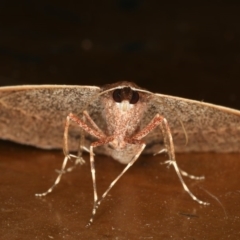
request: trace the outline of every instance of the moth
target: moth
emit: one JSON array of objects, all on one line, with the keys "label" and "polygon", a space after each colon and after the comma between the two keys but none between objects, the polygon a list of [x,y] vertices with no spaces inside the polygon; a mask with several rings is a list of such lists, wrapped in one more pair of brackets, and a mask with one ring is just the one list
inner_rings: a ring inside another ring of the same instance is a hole
[{"label": "moth", "polygon": [[[197,177],[189,174],[178,167],[175,156],[175,151],[181,152],[198,151],[239,152],[240,148],[240,111],[203,102],[154,93],[144,89],[131,82],[123,81],[101,87],[87,86],[47,85],[0,87],[0,138],[5,139],[46,149],[61,148],[63,145],[64,160],[55,183],[46,192],[35,195],[40,197],[49,194],[59,182],[64,173],[70,171],[76,166],[85,162],[82,156],[83,151],[89,152],[94,195],[94,201],[92,213],[88,226],[92,223],[97,209],[110,190],[123,175],[134,163],[142,153],[155,154],[165,152],[168,156],[166,164],[173,166],[185,191],[196,201],[200,204],[207,205],[208,203],[197,198],[189,189],[184,181],[183,175],[194,179],[200,179],[204,177]],[[108,155],[126,166],[110,185],[100,198],[97,193],[94,162],[95,152]],[[76,159],[74,165],[67,168],[67,162],[72,158]],[[76,155],[72,155],[71,151],[77,151]]]}]

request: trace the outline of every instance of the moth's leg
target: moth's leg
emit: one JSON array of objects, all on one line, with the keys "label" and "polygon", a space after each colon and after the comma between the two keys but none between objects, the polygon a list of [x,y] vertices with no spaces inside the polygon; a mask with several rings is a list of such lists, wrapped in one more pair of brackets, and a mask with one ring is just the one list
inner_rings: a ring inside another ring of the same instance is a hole
[{"label": "moth's leg", "polygon": [[[67,117],[65,125],[64,136],[64,141],[63,150],[65,157],[62,165],[61,170],[57,170],[58,174],[58,175],[54,183],[46,192],[39,194],[35,194],[35,196],[46,196],[48,193],[52,192],[53,188],[59,183],[63,174],[69,170],[67,168],[65,171],[66,164],[67,166],[67,161],[72,157],[78,158],[77,157],[77,156],[69,154],[68,147],[68,132],[70,123],[70,119],[71,118]],[[75,162],[76,164],[76,161]]]},{"label": "moth's leg", "polygon": [[[80,137],[78,149],[78,153],[77,156],[75,156],[76,159],[74,165],[66,169],[66,172],[69,172],[73,170],[78,164],[82,165],[86,162],[85,161],[82,156],[83,149],[84,150],[90,153],[90,150],[85,147],[84,148],[84,143],[85,135],[83,130],[81,127],[80,132]],[[96,124],[92,119],[86,110],[85,112],[84,110],[83,115],[83,120],[85,123],[85,118],[87,119],[94,129],[95,129],[99,132],[100,132],[104,135],[102,131]]]},{"label": "moth's leg", "polygon": [[85,163],[84,159],[82,157],[82,150],[90,151],[84,147],[84,131],[85,131],[94,136],[98,138],[102,138],[106,136],[104,134],[103,132],[98,130],[99,128],[98,129],[94,129],[88,126],[85,122],[85,117],[87,117],[87,121],[88,119],[92,125],[94,123],[94,126],[98,126],[93,122],[93,121],[86,111],[85,111],[83,120],[80,119],[76,116],[71,113],[68,116],[66,120],[65,128],[64,133],[64,140],[63,151],[65,156],[69,155],[69,157],[74,156],[69,154],[68,145],[68,133],[69,129],[70,121],[72,121],[76,123],[80,126],[81,131],[80,136],[80,140],[79,144],[78,155],[74,157],[76,158],[74,166],[71,167],[67,169],[67,171],[71,171],[76,165],[80,163],[81,165]]},{"label": "moth's leg", "polygon": [[[107,189],[102,195],[100,199],[98,200],[97,194],[95,195],[94,193],[94,205],[92,213],[92,216],[89,221],[86,227],[88,227],[92,224],[94,217],[96,213],[97,208],[98,208],[103,200],[107,195],[108,193],[116,183],[123,175],[134,163],[138,158],[141,153],[144,149],[146,145],[141,141],[137,141],[142,144],[140,145],[138,153],[134,156],[134,157],[127,165],[120,174],[116,177],[114,181],[113,180]],[[93,170],[91,165],[91,170],[93,174],[93,179],[95,182],[95,169],[93,164],[93,168],[94,168]],[[91,149],[94,147],[92,146],[89,148]],[[93,187],[96,189],[96,186]],[[136,140],[135,142],[137,142]]]},{"label": "moth's leg", "polygon": [[[81,127],[80,138],[78,150],[78,158],[81,158],[84,162],[85,163],[84,159],[82,159],[82,154],[83,150],[90,153],[90,150],[84,146],[85,134],[82,128]],[[96,124],[90,116],[87,111],[83,111],[83,121],[86,122],[86,120],[89,122],[92,127],[93,128],[99,132],[103,135],[105,134],[102,131]],[[77,158],[76,160],[78,160]]]},{"label": "moth's leg", "polygon": [[76,116],[74,114],[70,113],[67,117],[65,127],[64,134],[64,138],[63,151],[65,156],[68,155],[69,155],[68,140],[68,133],[70,121],[74,122],[82,129],[86,132],[95,137],[98,139],[102,139],[107,137],[106,136],[102,131],[99,131],[93,128],[88,126],[84,121],[80,119]]},{"label": "moth's leg", "polygon": [[[73,156],[75,159],[74,165],[70,167],[69,166],[66,170],[66,172],[70,172],[77,167],[78,164],[82,165],[85,164],[85,161],[82,156],[83,150],[87,151],[88,153],[89,151],[89,149],[88,149],[84,146],[85,134],[84,130],[81,127],[80,129],[80,137],[79,142],[77,155],[75,157],[73,154]],[[66,129],[65,127],[65,131],[67,131],[66,135],[67,135],[66,137],[68,138],[68,128]],[[85,116],[84,115],[82,119],[85,123],[86,121]],[[68,126],[69,128],[69,123]]]},{"label": "moth's leg", "polygon": [[94,201],[92,213],[92,215],[95,215],[96,211],[96,205],[98,198],[97,190],[96,181],[96,176],[95,171],[96,173],[95,166],[93,151],[93,146],[90,146],[90,161],[91,171],[92,179],[93,187]]},{"label": "moth's leg", "polygon": [[175,157],[175,153],[173,141],[170,129],[166,119],[161,116],[157,114],[148,125],[135,135],[134,134],[133,139],[141,139],[147,135],[149,133],[155,128],[159,125],[163,134],[163,138],[165,146],[166,149],[169,157],[169,160],[165,162],[170,165],[173,165],[181,183],[185,191],[191,196],[193,200],[197,201],[199,204],[208,205],[209,203],[202,201],[195,196],[188,188],[183,179],[181,171],[178,166]]},{"label": "moth's leg", "polygon": [[43,193],[39,193],[35,194],[35,196],[40,197],[46,196],[47,194],[51,193],[56,186],[57,185],[58,185],[60,181],[63,174],[67,172],[69,172],[69,168],[65,170],[65,168],[69,159],[71,158],[69,157],[77,157],[75,156],[70,154],[66,156],[65,156],[61,169],[62,170],[57,170],[58,175],[54,183],[47,191]]},{"label": "moth's leg", "polygon": [[167,153],[167,149],[165,148],[162,149],[156,153],[153,154],[153,156],[155,156],[159,154],[166,153]]},{"label": "moth's leg", "polygon": [[[70,122],[70,118],[67,117],[65,124],[64,133],[64,137],[63,150],[65,157],[68,156],[68,159],[75,158],[75,161],[73,166],[69,167],[65,170],[56,170],[57,173],[64,171],[64,173],[71,172],[78,164],[82,165],[86,162],[85,161],[82,157],[82,153],[84,137],[84,133],[82,128],[80,128],[80,138],[79,143],[78,154],[77,155],[69,154],[68,145],[68,135]],[[83,120],[84,122],[84,119]]]},{"label": "moth's leg", "polygon": [[182,176],[187,177],[194,180],[204,180],[205,178],[205,176],[198,176],[192,175],[188,173],[180,168],[179,169],[180,171]]},{"label": "moth's leg", "polygon": [[[198,176],[192,175],[188,173],[180,168],[179,167],[179,171],[180,171],[182,176],[187,177],[194,180],[204,180],[205,178],[205,176]],[[154,154],[153,155],[155,156],[162,153],[167,153],[167,149],[165,148],[163,149],[158,152]],[[164,164],[168,164],[169,167],[171,164],[169,164],[169,161],[164,161],[163,163],[159,163],[163,165]]]},{"label": "moth's leg", "polygon": [[65,157],[60,170],[56,170],[58,174],[58,175],[54,183],[46,192],[40,193],[35,194],[35,196],[41,197],[46,195],[52,192],[52,191],[55,187],[60,181],[62,176],[66,171],[65,172],[65,168],[69,159],[73,156],[75,157],[74,155],[70,155],[68,152],[68,132],[70,121],[68,117],[65,124],[64,137],[64,145],[63,149]]},{"label": "moth's leg", "polygon": [[[94,136],[98,137],[105,137],[104,133],[100,130],[91,118],[87,112],[88,111],[84,111],[84,115],[82,120],[80,119],[76,116],[72,114],[69,114],[67,118],[65,127],[64,136],[64,152],[65,156],[67,155],[71,156],[70,157],[74,155],[69,155],[68,146],[68,133],[69,129],[70,121],[72,121],[76,123],[80,126],[80,138],[78,150],[78,155],[74,157],[76,158],[74,166],[68,168],[66,171],[68,171],[68,172],[72,170],[76,167],[77,164],[81,164],[81,165],[85,163],[84,159],[82,157],[82,151],[84,150],[90,152],[87,148],[84,147],[84,145],[85,131],[89,133]],[[87,119],[93,127],[94,128],[89,127],[86,123],[86,119],[84,118],[88,118]]]},{"label": "moth's leg", "polygon": [[[82,129],[80,129],[80,137],[78,149],[78,154],[76,155],[71,154],[65,155],[65,157],[67,156],[70,158],[68,159],[75,158],[74,165],[73,165],[69,167],[65,170],[64,169],[64,173],[70,172],[74,170],[77,166],[78,164],[82,165],[85,164],[85,161],[82,156],[82,152],[84,148],[82,144],[83,144],[83,142],[82,138],[84,138],[84,133]],[[58,173],[62,170],[56,170]],[[65,131],[69,132],[68,131],[68,127],[67,130],[65,128]],[[67,133],[67,137],[68,139],[68,135]]]},{"label": "moth's leg", "polygon": [[[77,155],[80,159],[82,155],[82,152],[83,150],[89,153],[90,153],[90,150],[84,146],[85,135],[83,130],[81,127],[80,138],[78,150],[78,155]],[[83,111],[83,121],[86,122],[85,120],[87,120],[93,128],[104,135],[104,133],[102,131],[96,124],[90,116],[87,111]],[[84,159],[83,161],[85,162]]]},{"label": "moth's leg", "polygon": [[[80,136],[78,149],[78,153],[77,155],[79,160],[80,158],[83,162],[84,164],[85,162],[83,158],[82,159],[82,154],[84,145],[85,133],[83,129],[81,127],[80,130]],[[83,115],[83,120],[85,123],[85,118]]]},{"label": "moth's leg", "polygon": [[[165,133],[162,135],[167,136],[167,135],[171,136],[171,141],[169,138],[169,141],[173,142],[170,129],[169,128],[166,118],[161,125],[160,123],[160,127],[163,133]],[[178,169],[180,172],[182,176],[187,177],[191,179],[198,180],[202,180],[206,178],[203,176],[198,176],[192,175],[190,174],[178,167]],[[171,159],[173,159],[172,157],[174,156],[174,159],[175,159],[175,154],[173,155],[174,149],[174,145],[172,142],[172,145],[173,147],[169,149],[165,148],[166,150],[165,152],[170,154],[170,158]],[[171,161],[166,161],[162,164],[168,164],[170,166],[172,164]],[[168,142],[167,141],[166,137],[164,140],[164,143]],[[156,155],[162,152],[162,149],[161,151],[153,155]],[[164,123],[166,127],[164,129]]]},{"label": "moth's leg", "polygon": [[[198,176],[192,175],[188,173],[180,168],[179,169],[179,170],[182,176],[187,177],[194,180],[204,180],[205,178],[205,176]],[[169,160],[166,160],[168,161],[163,161],[165,162],[161,163],[161,165],[166,164],[168,164],[168,168],[171,164],[169,164]],[[158,154],[160,154],[158,153],[156,154],[154,154],[154,156]],[[163,151],[166,152],[167,154],[167,151]]]},{"label": "moth's leg", "polygon": [[59,183],[64,172],[64,170],[67,164],[68,159],[69,161],[69,156],[65,156],[61,169],[59,172],[59,174],[54,183],[46,192],[40,193],[36,193],[35,196],[40,197],[45,196],[50,193],[51,193],[55,186]]},{"label": "moth's leg", "polygon": [[86,118],[89,122],[93,128],[104,135],[104,133],[102,131],[96,124],[92,119],[88,113],[87,111],[83,111],[83,113]]},{"label": "moth's leg", "polygon": [[193,200],[197,201],[199,204],[208,205],[210,204],[197,198],[189,189],[184,181],[182,177],[182,173],[178,166],[175,158],[175,154],[173,141],[170,129],[166,119],[164,118],[162,122],[160,123],[160,127],[163,133],[164,141],[165,145],[168,150],[169,159],[171,159],[165,162],[169,164],[169,165],[173,165],[176,172],[183,187],[186,192],[191,196]]},{"label": "moth's leg", "polygon": [[60,182],[62,175],[66,172],[65,168],[69,159],[72,157],[78,158],[77,156],[70,154],[69,155],[68,144],[68,133],[70,122],[71,121],[75,122],[79,127],[87,132],[93,136],[94,136],[97,138],[103,138],[106,136],[101,132],[99,132],[89,127],[84,121],[80,119],[76,116],[71,113],[67,116],[67,117],[65,125],[64,135],[64,139],[63,150],[65,157],[60,171],[58,171],[58,175],[54,183],[46,192],[38,194],[35,194],[35,196],[45,196],[49,193],[52,192],[53,188]]},{"label": "moth's leg", "polygon": [[[93,217],[96,213],[98,197],[97,190],[96,181],[95,166],[94,157],[93,148],[99,146],[106,144],[112,141],[113,141],[114,138],[111,135],[110,137],[106,137],[98,141],[94,142],[90,145],[90,159],[91,173],[92,177],[93,187],[94,203],[92,213],[92,217],[89,222],[89,223],[91,222],[93,221]],[[89,224],[86,226],[91,225]]]}]

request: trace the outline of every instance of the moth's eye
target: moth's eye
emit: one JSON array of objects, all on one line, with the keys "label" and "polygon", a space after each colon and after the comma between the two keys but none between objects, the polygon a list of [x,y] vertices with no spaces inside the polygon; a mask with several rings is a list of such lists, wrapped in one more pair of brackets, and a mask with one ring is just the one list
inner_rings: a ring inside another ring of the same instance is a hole
[{"label": "moth's eye", "polygon": [[137,91],[133,91],[132,93],[132,97],[130,101],[130,104],[136,104],[139,100],[139,93]]},{"label": "moth's eye", "polygon": [[115,102],[122,102],[121,91],[121,89],[118,89],[114,90],[113,94],[113,98]]}]

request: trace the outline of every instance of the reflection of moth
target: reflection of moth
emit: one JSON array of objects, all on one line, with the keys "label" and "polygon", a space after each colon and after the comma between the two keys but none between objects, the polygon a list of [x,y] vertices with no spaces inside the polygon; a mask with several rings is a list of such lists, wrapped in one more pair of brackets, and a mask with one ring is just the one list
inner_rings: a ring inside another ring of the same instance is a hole
[{"label": "reflection of moth", "polygon": [[[175,160],[175,151],[201,151],[235,152],[240,150],[240,112],[235,110],[201,102],[153,93],[143,89],[131,82],[121,82],[113,84],[106,85],[101,88],[89,86],[59,86],[53,85],[0,87],[0,138],[49,149],[62,147],[62,135],[64,131],[64,150],[65,158],[60,172],[54,184],[47,192],[36,195],[43,196],[50,192],[58,183],[63,173],[72,169],[73,167],[65,169],[68,159],[72,157],[76,158],[75,165],[83,163],[82,150],[89,151],[94,192],[94,201],[93,214],[89,224],[93,221],[96,210],[102,200],[117,181],[138,158],[141,153],[157,153],[165,151],[169,158],[166,163],[173,165],[184,188],[192,198],[201,204],[207,204],[194,196],[187,187],[183,180],[181,175],[199,179],[179,169]],[[111,156],[126,166],[120,175],[112,182],[107,190],[99,200],[97,194],[95,177],[94,156],[93,152],[103,153]],[[77,156],[69,154],[69,150],[78,150]]]}]

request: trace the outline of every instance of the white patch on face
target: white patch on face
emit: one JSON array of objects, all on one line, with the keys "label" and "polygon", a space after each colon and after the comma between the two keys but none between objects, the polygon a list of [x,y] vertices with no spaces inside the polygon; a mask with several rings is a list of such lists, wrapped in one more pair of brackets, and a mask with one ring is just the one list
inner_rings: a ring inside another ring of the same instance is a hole
[{"label": "white patch on face", "polygon": [[130,104],[128,100],[125,100],[120,103],[116,103],[118,107],[122,112],[126,112],[132,108],[133,106],[133,104]]}]

